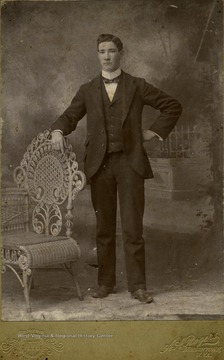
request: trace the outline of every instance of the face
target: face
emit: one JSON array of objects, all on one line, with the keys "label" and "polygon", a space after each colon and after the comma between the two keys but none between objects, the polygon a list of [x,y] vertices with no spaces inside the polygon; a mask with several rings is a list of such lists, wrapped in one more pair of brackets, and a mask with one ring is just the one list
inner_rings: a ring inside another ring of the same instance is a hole
[{"label": "face", "polygon": [[120,66],[121,59],[123,55],[123,50],[119,51],[116,45],[111,41],[107,42],[103,42],[99,44],[98,53],[98,57],[103,70],[108,72],[112,72],[119,68]]}]

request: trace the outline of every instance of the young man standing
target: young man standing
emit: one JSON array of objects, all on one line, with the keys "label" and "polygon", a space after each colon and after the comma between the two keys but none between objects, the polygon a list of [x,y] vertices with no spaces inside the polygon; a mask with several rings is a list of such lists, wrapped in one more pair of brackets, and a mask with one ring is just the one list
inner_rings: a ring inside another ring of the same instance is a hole
[{"label": "young man standing", "polygon": [[[98,287],[91,296],[101,298],[108,296],[112,292],[116,282],[116,226],[117,192],[119,199],[128,288],[132,297],[148,304],[154,300],[146,289],[145,262],[145,252],[143,235],[144,194],[144,179],[153,177],[151,167],[146,153],[143,146],[143,141],[148,141],[157,136],[161,141],[166,138],[175,125],[182,111],[180,103],[162,91],[154,87],[141,78],[134,77],[124,72],[120,67],[123,54],[123,44],[119,38],[110,34],[101,34],[97,40],[98,57],[102,68],[101,73],[92,81],[81,86],[70,105],[52,126],[52,141],[54,148],[63,150],[63,137],[74,131],[79,120],[87,114],[87,130],[85,164],[85,173],[90,184],[92,201],[96,216],[96,239],[98,262]],[[160,110],[160,114],[149,130],[142,130],[141,123],[142,110],[145,105],[149,105],[156,109]]]}]

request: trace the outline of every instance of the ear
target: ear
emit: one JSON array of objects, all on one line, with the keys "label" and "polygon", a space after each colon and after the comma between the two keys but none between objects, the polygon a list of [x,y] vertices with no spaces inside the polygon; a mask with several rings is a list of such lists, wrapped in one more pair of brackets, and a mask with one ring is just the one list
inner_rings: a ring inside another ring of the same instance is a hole
[{"label": "ear", "polygon": [[124,55],[124,50],[123,49],[119,52],[121,57],[125,56]]}]

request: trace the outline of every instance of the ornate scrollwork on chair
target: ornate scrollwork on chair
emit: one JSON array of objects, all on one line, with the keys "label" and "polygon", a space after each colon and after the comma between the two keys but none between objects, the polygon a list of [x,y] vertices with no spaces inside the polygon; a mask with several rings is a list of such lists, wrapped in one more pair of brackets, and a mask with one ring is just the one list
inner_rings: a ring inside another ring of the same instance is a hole
[{"label": "ornate scrollwork on chair", "polygon": [[[27,311],[30,311],[29,298],[30,285],[27,279],[31,274],[33,269],[50,265],[70,263],[73,270],[74,279],[80,300],[83,299],[76,276],[74,264],[80,256],[80,249],[76,240],[71,237],[72,233],[73,217],[72,211],[73,207],[73,202],[79,191],[83,189],[86,183],[84,173],[78,169],[78,164],[76,160],[76,156],[67,140],[66,145],[65,152],[54,150],[52,146],[49,131],[45,131],[37,136],[28,147],[19,166],[14,171],[14,179],[17,185],[17,191],[13,190],[14,198],[17,192],[20,194],[27,194],[36,204],[32,214],[32,221],[33,229],[36,234],[29,232],[25,235],[20,235],[16,236],[16,241],[14,235],[4,236],[2,254],[4,271],[6,266],[13,270],[19,279],[23,287],[27,306]],[[59,236],[62,229],[63,222],[63,218],[60,206],[67,201],[65,220],[66,236]],[[9,224],[12,211],[8,206],[4,206],[2,212],[5,219],[7,214],[10,214],[8,221]],[[17,265],[23,272],[22,280],[13,266]],[[8,197],[11,191],[6,191]]]},{"label": "ornate scrollwork on chair", "polygon": [[67,235],[70,236],[72,223],[71,218],[72,202],[80,190],[82,190],[85,184],[85,177],[83,172],[79,171],[75,153],[72,150],[71,145],[67,143],[66,149],[64,154],[60,151],[54,150],[51,143],[49,130],[37,136],[28,147],[19,167],[14,170],[14,179],[17,184],[18,188],[27,190],[30,196],[37,204],[33,212],[32,223],[35,231],[40,234],[44,232],[51,235],[56,236],[60,233],[62,226],[62,215],[59,206],[64,203],[68,198],[68,204],[67,208],[68,212],[67,216],[71,220],[67,222]]}]

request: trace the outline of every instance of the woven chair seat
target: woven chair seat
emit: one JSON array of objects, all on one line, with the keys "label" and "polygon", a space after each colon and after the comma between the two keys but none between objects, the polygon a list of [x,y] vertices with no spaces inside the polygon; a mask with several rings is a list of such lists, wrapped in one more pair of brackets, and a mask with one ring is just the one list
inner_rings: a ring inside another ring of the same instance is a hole
[{"label": "woven chair seat", "polygon": [[65,263],[69,262],[76,261],[80,258],[80,250],[78,245],[75,239],[71,238],[67,238],[63,236],[56,236],[58,237],[51,236],[41,235],[33,233],[25,233],[9,234],[3,238],[3,258],[8,258],[9,260],[12,253],[15,260],[19,262],[21,250],[26,254],[26,262],[27,268],[33,268],[52,265]]}]

